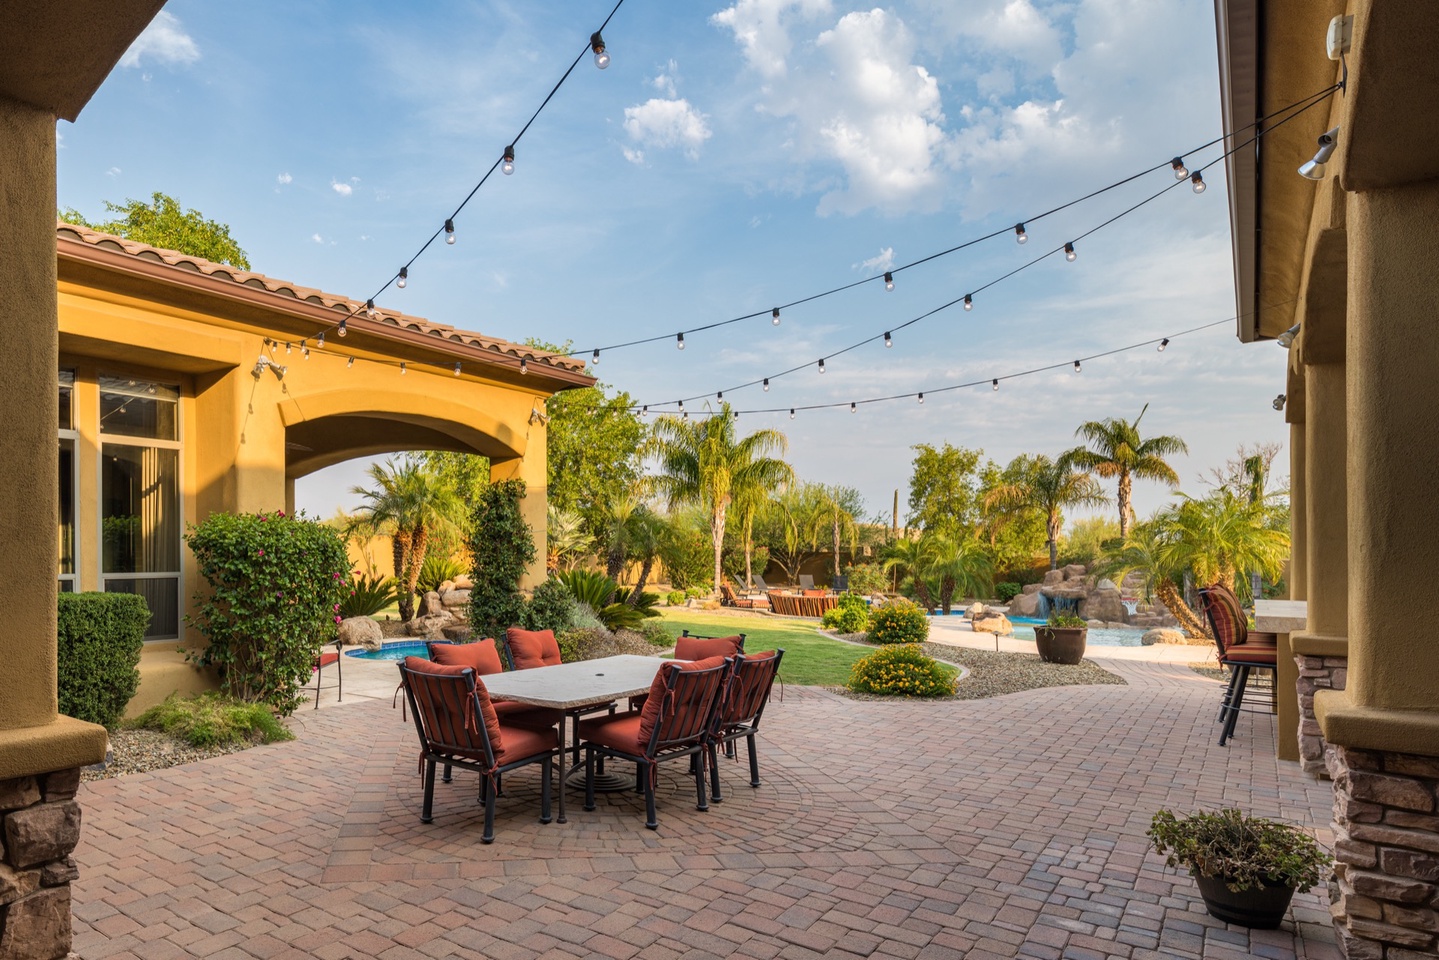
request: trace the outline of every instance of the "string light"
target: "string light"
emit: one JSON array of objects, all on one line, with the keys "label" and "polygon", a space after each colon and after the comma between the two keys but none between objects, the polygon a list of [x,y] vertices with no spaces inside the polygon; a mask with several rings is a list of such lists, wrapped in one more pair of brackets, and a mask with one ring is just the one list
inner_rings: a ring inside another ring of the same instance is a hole
[{"label": "string light", "polygon": [[918,403],[923,406],[924,400],[924,393],[920,392],[918,395]]},{"label": "string light", "polygon": [[1170,162],[1173,169],[1176,181],[1181,181],[1185,179],[1189,176],[1189,172],[1181,157],[1175,157]]},{"label": "string light", "polygon": [[892,348],[893,343],[890,331],[886,331],[884,335],[884,339],[886,348]]},{"label": "string light", "polygon": [[1082,369],[1081,361],[1076,359],[1073,363],[1073,366],[1075,373],[1080,373]]},{"label": "string light", "polygon": [[769,382],[769,378],[764,378],[763,383],[763,392],[769,392],[770,388]]},{"label": "string light", "polygon": [[461,362],[456,362],[454,366],[454,376],[459,377],[461,374]]},{"label": "string light", "polygon": [[997,392],[999,389],[999,380],[996,378],[992,380],[992,389]]},{"label": "string light", "polygon": [[590,47],[594,54],[594,61],[597,68],[602,70],[607,68],[610,63],[610,57],[606,50],[606,47],[600,32],[597,31],[591,35],[590,42]]},{"label": "string light", "polygon": [[505,147],[502,156],[502,164],[501,169],[503,174],[508,175],[512,175],[515,168],[515,154],[513,145],[509,145]]},{"label": "string light", "polygon": [[685,344],[684,335],[682,332],[677,334],[676,346],[678,350],[685,350]]},{"label": "string light", "polygon": [[1162,338],[1157,348],[1157,352],[1163,352],[1170,342],[1168,338]]},{"label": "string light", "polygon": [[825,361],[822,357],[818,362],[818,372],[823,375],[826,371]]},{"label": "string light", "polygon": [[740,416],[739,410],[733,410],[733,419],[737,421]]},{"label": "string light", "polygon": [[453,219],[447,218],[444,224],[444,230],[446,235],[445,239],[447,244],[452,245],[456,242],[455,233],[455,229]]},{"label": "string light", "polygon": [[886,291],[892,292],[895,287],[892,272],[886,271],[883,276]]},{"label": "string light", "polygon": [[1073,242],[1066,242],[1064,245],[1064,251],[1066,260],[1073,263],[1077,257]]},{"label": "string light", "polygon": [[716,397],[717,401],[723,401],[723,390],[717,392]]},{"label": "string light", "polygon": [[1021,222],[1015,225],[1014,230],[1017,243],[1021,245],[1027,243],[1028,238],[1024,223]]},{"label": "string light", "polygon": [[289,355],[292,351],[292,346],[290,342],[286,342],[285,345],[286,354]]},{"label": "string light", "polygon": [[374,300],[372,299],[367,299],[365,308],[368,317],[372,319],[376,316],[376,310]]},{"label": "string light", "polygon": [[796,415],[795,413],[795,409],[791,408],[789,411],[789,419],[794,420]]},{"label": "string light", "polygon": [[346,365],[347,369],[353,367],[355,360],[356,359],[352,356],[348,358]]},{"label": "string light", "polygon": [[400,375],[405,375],[407,372],[407,362],[401,362],[399,367],[399,371]]},{"label": "string light", "polygon": [[408,277],[408,270],[407,266],[402,266],[399,271],[397,280],[396,281],[396,286],[402,289],[407,287]]},{"label": "string light", "polygon": [[689,415],[687,411],[682,414],[682,418],[686,420],[690,419],[689,418]]},{"label": "string light", "polygon": [[1193,185],[1192,189],[1195,194],[1200,194],[1204,193],[1206,189],[1206,185],[1202,177],[1202,173],[1197,170],[1192,173],[1190,179]]},{"label": "string light", "polygon": [[778,307],[772,308],[772,325],[776,326],[780,325],[780,311]]},{"label": "string light", "polygon": [[600,349],[594,349],[592,357],[592,364],[597,366],[600,361]]},{"label": "string light", "polygon": [[855,402],[851,402],[850,407],[850,412],[853,414],[857,412],[857,405]]},{"label": "string light", "polygon": [[342,338],[347,337],[348,332],[346,319],[342,319],[338,325],[337,332],[338,336]]},{"label": "string light", "polygon": [[304,360],[308,360],[310,356],[310,351],[308,347],[303,340],[301,343],[302,356]]},{"label": "string light", "polygon": [[973,299],[971,294],[966,294],[963,299],[963,307],[965,311],[972,311],[973,307]]},{"label": "string light", "polygon": [[523,376],[528,373],[528,367],[526,358],[521,358],[520,363],[520,372]]},{"label": "string light", "polygon": [[679,400],[681,401],[678,401],[678,409],[682,411],[684,410],[684,404],[683,400]]},{"label": "string light", "polygon": [[323,331],[318,335],[316,347],[322,349],[323,349],[325,345],[325,333]]}]

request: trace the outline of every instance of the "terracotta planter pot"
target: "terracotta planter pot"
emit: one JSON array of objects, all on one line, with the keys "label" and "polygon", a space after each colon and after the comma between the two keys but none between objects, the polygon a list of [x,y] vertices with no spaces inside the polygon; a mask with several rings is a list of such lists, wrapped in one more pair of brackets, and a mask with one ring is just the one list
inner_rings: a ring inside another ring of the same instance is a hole
[{"label": "terracotta planter pot", "polygon": [[1034,628],[1037,649],[1040,659],[1045,662],[1069,665],[1077,665],[1082,661],[1086,648],[1087,628],[1055,627],[1041,625]]},{"label": "terracotta planter pot", "polygon": [[1294,891],[1291,887],[1266,885],[1237,893],[1229,891],[1224,878],[1194,875],[1196,882],[1209,913],[1213,916],[1226,922],[1257,929],[1274,929],[1279,927],[1289,907]]}]

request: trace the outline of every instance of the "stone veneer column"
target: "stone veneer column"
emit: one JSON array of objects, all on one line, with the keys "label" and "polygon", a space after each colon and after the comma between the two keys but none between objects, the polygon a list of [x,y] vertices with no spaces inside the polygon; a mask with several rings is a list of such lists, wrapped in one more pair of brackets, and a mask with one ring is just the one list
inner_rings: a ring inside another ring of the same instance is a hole
[{"label": "stone veneer column", "polygon": [[1349,285],[1346,344],[1348,460],[1349,658],[1346,691],[1318,691],[1314,708],[1332,758],[1329,771],[1335,780],[1338,894],[1334,924],[1350,960],[1397,960],[1434,955],[1439,947],[1439,814],[1439,650],[1432,621],[1414,615],[1414,579],[1439,565],[1439,503],[1434,445],[1439,441],[1439,381],[1433,370],[1439,352],[1439,277],[1433,256],[1434,224],[1439,221],[1439,181],[1419,184],[1351,193],[1349,212]]},{"label": "stone veneer column", "polygon": [[5,852],[0,860],[0,958],[7,960],[52,960],[68,955],[71,943],[70,884],[79,874],[71,854],[79,839],[80,809],[74,798],[80,781],[79,767],[39,776],[0,780],[0,838]]}]

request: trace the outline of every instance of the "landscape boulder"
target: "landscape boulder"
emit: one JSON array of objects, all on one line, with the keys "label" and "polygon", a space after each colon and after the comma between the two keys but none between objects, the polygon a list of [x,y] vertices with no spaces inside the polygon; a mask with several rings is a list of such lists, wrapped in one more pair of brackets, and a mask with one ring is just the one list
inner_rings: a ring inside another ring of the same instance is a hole
[{"label": "landscape boulder", "polygon": [[1063,582],[1065,578],[1064,569],[1054,569],[1046,572],[1042,582],[1042,586],[1047,587],[1057,586]]},{"label": "landscape boulder", "polygon": [[1109,622],[1123,623],[1127,621],[1128,615],[1119,590],[1111,581],[1105,580],[1084,595],[1079,604],[1079,615],[1087,619],[1097,619]]},{"label": "landscape boulder", "polygon": [[448,591],[441,592],[440,599],[445,610],[452,613],[456,613],[468,606],[470,599],[470,590],[454,588]]},{"label": "landscape boulder", "polygon": [[453,589],[468,590],[473,588],[472,578],[467,574],[463,574],[453,578]]},{"label": "landscape boulder", "polygon": [[1013,625],[1007,617],[997,613],[989,612],[975,619],[972,626],[974,631],[994,634],[1002,636],[1009,636],[1013,634]]},{"label": "landscape boulder", "polygon": [[441,612],[437,614],[413,618],[406,626],[406,631],[410,636],[422,638],[426,640],[442,640],[446,639],[444,628],[454,623],[454,617],[447,613]]},{"label": "landscape boulder", "polygon": [[444,612],[444,607],[440,595],[437,591],[430,591],[425,594],[422,601],[419,616],[432,616],[440,614]]},{"label": "landscape boulder", "polygon": [[975,602],[968,607],[966,611],[966,616],[971,620],[976,620],[982,617],[985,613],[987,608],[982,602]]},{"label": "landscape boulder", "polygon": [[338,637],[342,645],[360,646],[367,650],[374,651],[381,649],[383,641],[382,630],[378,623],[371,618],[362,616],[345,619],[338,626]]},{"label": "landscape boulder", "polygon": [[1183,644],[1187,641],[1185,635],[1181,630],[1163,628],[1149,629],[1142,635],[1141,640],[1142,645],[1169,644]]},{"label": "landscape boulder", "polygon": [[1038,615],[1041,595],[1037,591],[1032,593],[1025,593],[1015,596],[1010,602],[1008,608],[1009,615],[1013,616],[1034,617]]}]

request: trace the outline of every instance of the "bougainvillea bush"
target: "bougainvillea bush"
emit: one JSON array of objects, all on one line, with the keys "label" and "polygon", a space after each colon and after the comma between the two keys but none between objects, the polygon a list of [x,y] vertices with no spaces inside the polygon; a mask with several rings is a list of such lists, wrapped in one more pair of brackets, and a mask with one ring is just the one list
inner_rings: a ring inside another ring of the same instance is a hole
[{"label": "bougainvillea bush", "polygon": [[343,601],[351,590],[348,554],[341,533],[303,516],[280,512],[252,514],[214,514],[188,531],[186,539],[210,591],[197,596],[199,614],[187,619],[210,643],[203,649],[186,651],[191,660],[218,669],[225,692],[242,701],[264,704],[286,715],[301,702],[300,689],[311,675],[313,661],[321,645],[334,639]]}]

